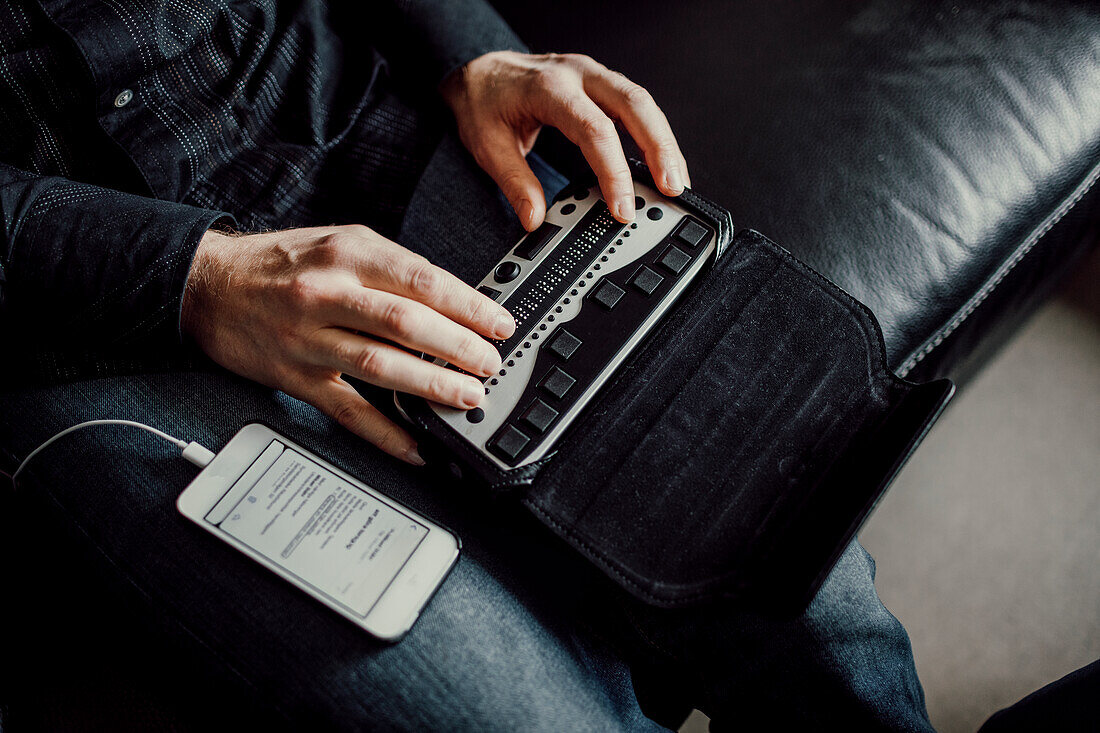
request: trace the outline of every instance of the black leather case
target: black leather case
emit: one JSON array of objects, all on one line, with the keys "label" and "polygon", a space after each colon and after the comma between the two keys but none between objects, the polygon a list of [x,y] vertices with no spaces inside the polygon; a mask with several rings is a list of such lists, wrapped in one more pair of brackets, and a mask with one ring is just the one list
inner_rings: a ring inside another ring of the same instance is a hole
[{"label": "black leather case", "polygon": [[919,385],[901,380],[887,369],[882,334],[870,310],[758,232],[745,231],[733,236],[729,213],[689,192],[681,200],[716,228],[721,253],[559,441],[556,451],[535,464],[502,472],[432,422],[434,414],[410,401],[405,410],[421,431],[421,451],[428,459],[480,477],[493,491],[514,494],[543,522],[629,592],[651,604],[670,607],[728,598],[793,614],[805,607],[873,506],[944,407],[955,387],[947,379]]}]

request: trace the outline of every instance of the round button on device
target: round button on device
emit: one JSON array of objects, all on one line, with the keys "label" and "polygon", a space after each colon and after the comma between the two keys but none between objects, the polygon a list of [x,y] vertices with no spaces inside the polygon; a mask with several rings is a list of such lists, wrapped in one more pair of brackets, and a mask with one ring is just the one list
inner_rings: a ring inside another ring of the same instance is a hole
[{"label": "round button on device", "polygon": [[569,215],[573,213],[576,209],[576,205],[572,203],[566,203],[561,209],[561,215]]},{"label": "round button on device", "polygon": [[651,220],[656,221],[662,218],[664,213],[663,210],[655,206],[650,208],[647,212],[647,217]]},{"label": "round button on device", "polygon": [[635,206],[636,210],[641,210],[645,205],[645,200],[640,196],[635,196]]},{"label": "round button on device", "polygon": [[480,406],[466,411],[466,419],[472,423],[479,423],[484,419],[485,415],[484,410]]},{"label": "round button on device", "polygon": [[511,261],[504,261],[498,265],[494,272],[494,278],[497,282],[504,283],[510,282],[516,278],[521,273],[521,268],[518,263]]}]

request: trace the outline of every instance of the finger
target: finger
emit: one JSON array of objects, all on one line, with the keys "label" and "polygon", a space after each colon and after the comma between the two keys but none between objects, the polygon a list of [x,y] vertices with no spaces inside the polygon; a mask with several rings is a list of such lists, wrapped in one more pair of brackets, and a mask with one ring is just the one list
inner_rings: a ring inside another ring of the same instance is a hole
[{"label": "finger", "polygon": [[500,368],[501,360],[499,353],[490,343],[469,328],[459,324],[420,302],[380,290],[352,287],[332,302],[331,311],[323,314],[329,324],[355,331],[362,331],[445,360],[467,371],[485,376],[493,374]]},{"label": "finger", "polygon": [[335,376],[324,379],[310,380],[300,392],[291,395],[312,404],[347,429],[371,443],[390,455],[414,465],[424,465],[424,460],[420,457],[415,441],[409,433],[384,415],[357,393],[353,387],[340,378]]},{"label": "finger", "polygon": [[677,196],[682,193],[689,180],[685,160],[666,117],[647,90],[621,74],[614,72],[599,64],[594,64],[584,76],[584,88],[594,101],[612,117],[619,119],[643,152],[648,165],[660,190],[666,195]]},{"label": "finger", "polygon": [[500,126],[487,133],[477,142],[472,145],[473,154],[480,167],[492,177],[513,207],[525,229],[531,231],[541,224],[545,215],[545,197],[542,187],[523,155],[521,143],[509,127]]},{"label": "finger", "polygon": [[432,264],[426,259],[392,242],[390,248],[375,248],[357,255],[356,270],[360,282],[365,286],[414,300],[427,306],[457,323],[490,338],[505,339],[511,336],[515,329],[515,320],[509,312],[490,298],[480,293],[449,272]]},{"label": "finger", "polygon": [[580,149],[599,180],[600,188],[612,214],[621,222],[633,221],[635,213],[633,181],[620,140],[613,121],[579,87],[571,90],[562,89],[549,91],[541,107],[540,119],[556,127]]},{"label": "finger", "polygon": [[462,409],[470,409],[477,406],[484,396],[484,385],[476,378],[429,362],[391,345],[339,328],[322,328],[313,339],[313,360],[319,365],[351,375],[382,388],[395,390],[423,397],[432,401]]}]

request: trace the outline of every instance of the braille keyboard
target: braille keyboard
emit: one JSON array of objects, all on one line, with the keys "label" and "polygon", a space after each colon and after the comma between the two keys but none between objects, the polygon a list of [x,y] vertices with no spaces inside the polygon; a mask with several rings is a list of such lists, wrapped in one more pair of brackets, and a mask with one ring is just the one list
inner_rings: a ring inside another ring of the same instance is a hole
[{"label": "braille keyboard", "polygon": [[485,380],[485,397],[480,407],[466,411],[428,402],[439,421],[503,471],[521,466],[545,456],[565,430],[695,278],[716,255],[716,231],[683,206],[636,181],[636,220],[627,226],[615,221],[596,188],[572,188],[551,207],[542,226],[524,236],[479,285],[478,290],[505,306],[517,320],[516,333],[506,341],[493,341],[504,361],[499,373]]}]

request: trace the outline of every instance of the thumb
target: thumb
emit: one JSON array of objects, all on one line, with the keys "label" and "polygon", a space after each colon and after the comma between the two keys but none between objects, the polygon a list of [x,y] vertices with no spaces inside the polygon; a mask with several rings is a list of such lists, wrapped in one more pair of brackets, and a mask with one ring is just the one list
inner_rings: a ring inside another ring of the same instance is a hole
[{"label": "thumb", "polygon": [[483,169],[492,177],[513,207],[522,225],[530,232],[542,223],[546,212],[544,192],[537,178],[529,166],[521,151],[520,142],[510,130],[501,130],[483,138],[475,157]]}]

